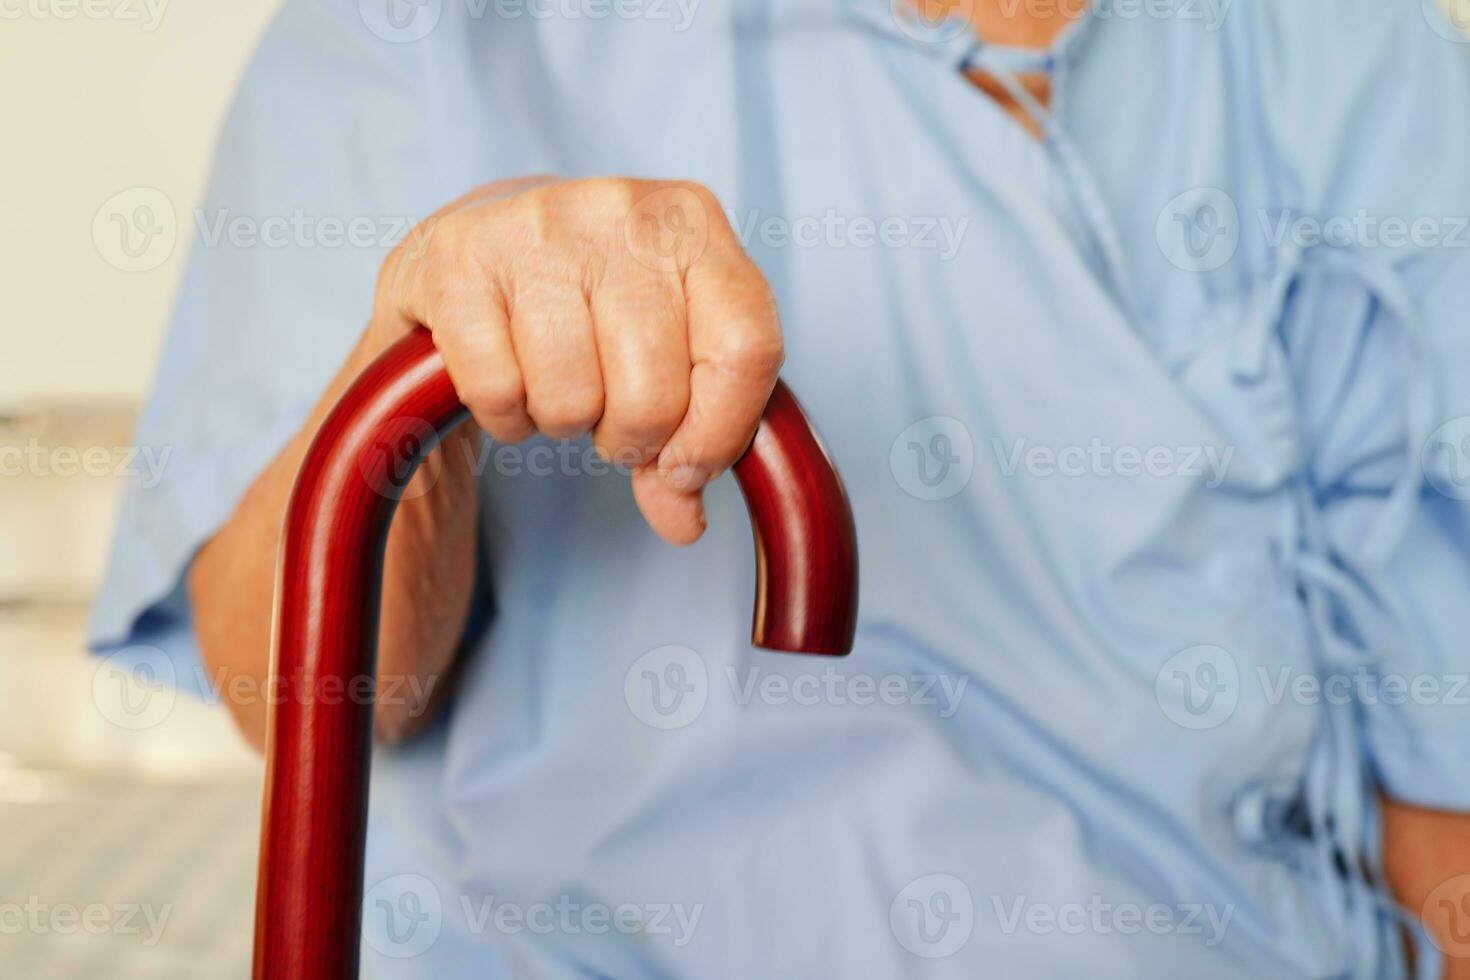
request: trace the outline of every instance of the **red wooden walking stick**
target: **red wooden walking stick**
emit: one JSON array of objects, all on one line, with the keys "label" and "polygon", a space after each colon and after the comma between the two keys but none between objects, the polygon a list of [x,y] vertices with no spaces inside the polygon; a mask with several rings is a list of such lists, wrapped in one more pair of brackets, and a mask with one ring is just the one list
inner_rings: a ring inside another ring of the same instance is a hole
[{"label": "red wooden walking stick", "polygon": [[[261,855],[258,875],[254,967],[256,980],[346,980],[357,975],[372,722],[372,699],[353,695],[374,677],[383,549],[397,494],[440,436],[466,417],[427,330],[419,328],[370,364],[329,415],[304,458],[285,518],[275,604],[275,639]],[[856,619],[857,559],[853,521],[840,478],[790,392],[778,381],[751,447],[733,468],[751,515],[757,558],[753,643],[774,650],[841,655],[850,650]]]}]

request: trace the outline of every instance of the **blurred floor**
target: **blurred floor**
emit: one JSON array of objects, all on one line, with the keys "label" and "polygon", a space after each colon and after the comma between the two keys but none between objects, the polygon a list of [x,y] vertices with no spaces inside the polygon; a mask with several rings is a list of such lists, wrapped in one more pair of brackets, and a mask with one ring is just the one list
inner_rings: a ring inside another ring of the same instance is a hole
[{"label": "blurred floor", "polygon": [[153,784],[58,772],[12,769],[0,773],[0,968],[4,976],[60,980],[149,978],[153,980],[248,977],[249,969],[259,799],[257,786],[234,781]]},{"label": "blurred floor", "polygon": [[[0,482],[0,978],[103,979],[248,977],[262,766],[237,737],[223,708],[174,692],[85,652],[88,603],[103,568],[124,461],[132,410],[109,402],[30,399],[0,407],[0,447],[25,447],[27,466],[8,468]],[[108,463],[85,471],[62,465],[76,452],[101,447]]]}]

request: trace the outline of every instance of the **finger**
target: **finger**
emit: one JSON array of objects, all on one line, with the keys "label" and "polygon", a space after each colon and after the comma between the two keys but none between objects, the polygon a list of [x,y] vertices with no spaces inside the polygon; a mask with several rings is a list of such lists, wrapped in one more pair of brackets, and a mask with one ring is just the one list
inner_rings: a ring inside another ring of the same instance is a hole
[{"label": "finger", "polygon": [[620,465],[633,466],[653,461],[687,412],[690,364],[683,296],[677,275],[650,271],[622,256],[611,259],[608,274],[593,292],[592,307],[605,395],[603,418],[594,431],[595,444],[604,457]]},{"label": "finger", "polygon": [[538,431],[553,438],[574,438],[591,430],[603,413],[603,388],[592,318],[578,273],[566,263],[551,261],[516,271],[510,332],[525,385],[527,410]]},{"label": "finger", "polygon": [[[457,237],[456,246],[465,247],[472,243],[466,238],[464,212],[485,208],[529,190],[562,182],[555,175],[541,174],[505,179],[477,187],[445,205],[411,229],[405,238],[397,244],[381,268],[375,291],[375,312],[387,321],[376,326],[388,330],[395,338],[420,324],[400,312],[405,279],[421,273],[424,259],[440,233]],[[440,252],[450,251],[441,247]]]},{"label": "finger", "polygon": [[429,325],[458,396],[469,410],[477,425],[494,439],[507,443],[518,442],[534,434],[536,427],[528,412],[526,390],[511,338],[509,322],[500,303],[465,305],[445,314]]},{"label": "finger", "polygon": [[700,491],[688,492],[676,488],[651,463],[634,469],[632,476],[632,487],[636,503],[650,526],[661,538],[675,545],[688,545],[697,540],[705,531],[707,520]]},{"label": "finger", "polygon": [[773,295],[757,267],[734,245],[715,247],[714,243],[684,276],[691,361],[689,405],[684,417],[659,454],[658,469],[678,490],[694,491],[735,462],[749,444],[774,385],[783,359],[781,332]]},{"label": "finger", "polygon": [[527,412],[524,380],[515,355],[504,299],[496,284],[469,255],[468,247],[446,240],[452,236],[441,233],[438,246],[413,260],[398,279],[395,309],[402,319],[429,328],[457,393],[481,429],[502,442],[516,442],[529,436],[535,428]]}]

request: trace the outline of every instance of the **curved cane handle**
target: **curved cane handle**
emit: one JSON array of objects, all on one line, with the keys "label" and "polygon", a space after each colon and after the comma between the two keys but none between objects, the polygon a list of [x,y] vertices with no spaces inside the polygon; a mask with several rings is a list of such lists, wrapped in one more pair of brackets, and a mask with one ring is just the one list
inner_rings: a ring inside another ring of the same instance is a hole
[{"label": "curved cane handle", "polygon": [[[372,716],[373,687],[383,551],[398,493],[440,436],[467,417],[427,330],[418,328],[371,364],[330,413],[303,460],[286,514],[278,572],[266,787],[257,893],[254,975],[258,980],[343,980],[357,975]],[[844,655],[851,647],[856,620],[857,562],[854,525],[840,479],[791,393],[778,381],[751,447],[733,468],[751,514],[758,562],[752,642],[760,647],[797,652]]]}]

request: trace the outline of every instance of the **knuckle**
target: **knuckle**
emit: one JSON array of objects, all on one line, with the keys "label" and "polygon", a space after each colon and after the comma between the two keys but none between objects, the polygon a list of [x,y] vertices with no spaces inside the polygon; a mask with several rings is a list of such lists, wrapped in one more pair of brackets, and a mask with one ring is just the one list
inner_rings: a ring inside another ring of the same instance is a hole
[{"label": "knuckle", "polygon": [[457,228],[446,228],[442,223],[428,232],[420,247],[404,256],[404,291],[406,301],[426,312],[441,310],[458,295],[475,275],[474,265],[462,231]]},{"label": "knuckle", "polygon": [[718,197],[713,190],[701,182],[689,180],[671,181],[668,186],[680,189],[689,193],[708,209],[718,212],[720,208]]},{"label": "knuckle", "polygon": [[682,181],[672,185],[690,198],[698,207],[696,216],[702,229],[716,244],[727,245],[738,240],[730,224],[724,207],[717,194],[710,188],[702,183],[691,181]]},{"label": "knuckle", "polygon": [[666,391],[651,393],[629,399],[619,407],[615,417],[615,430],[627,440],[639,447],[660,446],[674,431],[682,420],[687,407],[687,395],[681,392]]},{"label": "knuckle", "polygon": [[541,431],[550,436],[559,438],[575,436],[589,431],[597,422],[602,414],[603,398],[600,389],[589,386],[578,386],[556,392],[556,396],[533,399],[529,406],[529,413]]},{"label": "knuckle", "polygon": [[731,330],[723,342],[721,359],[727,368],[742,376],[773,377],[779,372],[785,357],[784,345],[780,334],[763,328],[742,327]]},{"label": "knuckle", "polygon": [[384,308],[397,303],[397,294],[399,279],[399,273],[404,257],[403,245],[391,251],[378,270],[374,288],[374,302],[376,307]]},{"label": "knuckle", "polygon": [[523,383],[518,374],[506,372],[492,376],[479,376],[465,383],[459,393],[461,400],[477,418],[497,418],[519,414],[524,409],[525,395]]},{"label": "knuckle", "polygon": [[422,270],[427,275],[441,275],[461,265],[470,248],[468,222],[454,213],[433,218],[421,226],[422,232],[403,243],[404,261]]},{"label": "knuckle", "polygon": [[401,246],[392,253],[381,269],[381,276],[378,284],[379,296],[400,314],[411,317],[422,315],[427,304],[425,300],[426,285],[432,277],[433,269],[428,257],[428,245],[416,252]]},{"label": "knuckle", "polygon": [[472,232],[475,222],[472,211],[457,210],[435,216],[425,222],[422,237],[424,245],[442,254],[454,252],[462,248]]},{"label": "knuckle", "polygon": [[639,195],[639,182],[625,178],[607,177],[596,177],[579,182],[578,189],[590,202],[600,203],[612,211],[621,211],[632,205]]},{"label": "knuckle", "polygon": [[449,308],[456,290],[458,280],[453,270],[441,264],[430,264],[418,271],[412,287],[412,296],[408,298],[409,303],[426,319],[431,327],[437,325],[431,322]]},{"label": "knuckle", "polygon": [[515,196],[509,203],[510,228],[513,246],[518,249],[539,250],[551,244],[555,239],[557,199],[564,192],[561,185],[547,185],[531,188]]},{"label": "knuckle", "polygon": [[572,191],[575,196],[574,206],[577,217],[573,224],[587,244],[603,243],[601,251],[624,235],[629,221],[635,221],[650,187],[658,186],[652,182],[620,178],[600,177],[580,181]]}]

